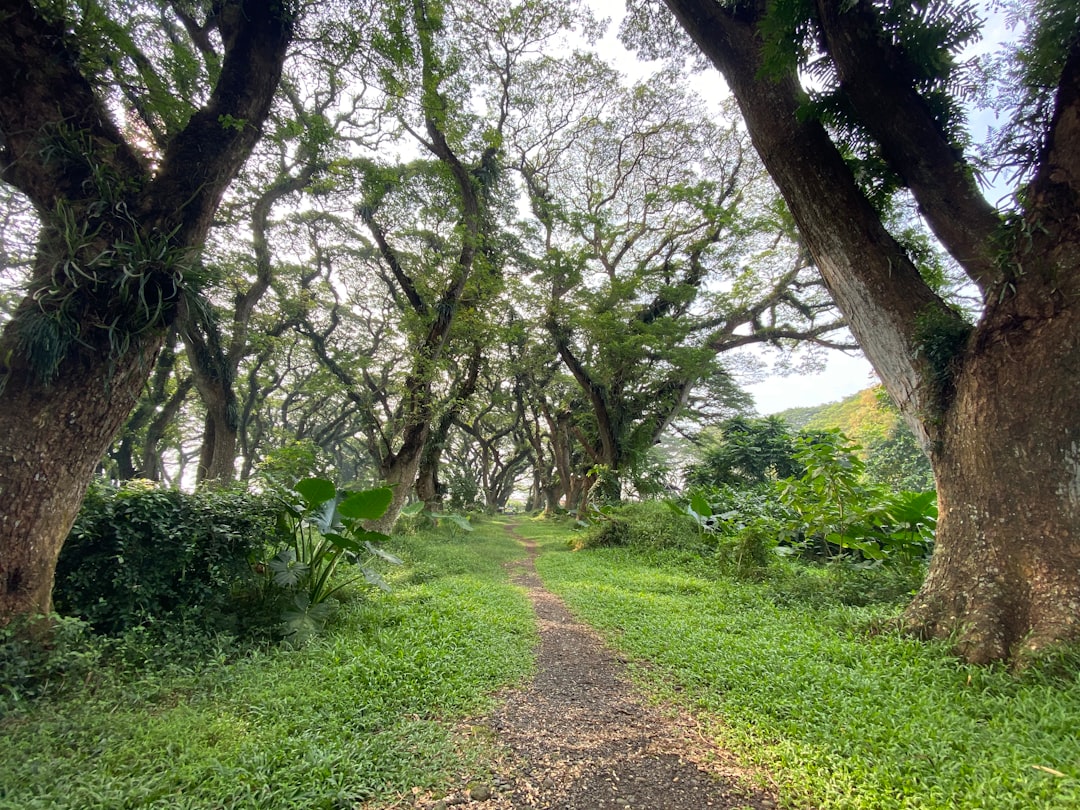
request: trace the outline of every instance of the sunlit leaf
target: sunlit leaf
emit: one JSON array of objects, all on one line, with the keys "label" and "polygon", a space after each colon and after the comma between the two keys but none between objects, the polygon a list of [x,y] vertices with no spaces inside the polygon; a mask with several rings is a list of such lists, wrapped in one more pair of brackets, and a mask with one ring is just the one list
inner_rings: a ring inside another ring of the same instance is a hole
[{"label": "sunlit leaf", "polygon": [[313,508],[333,499],[336,495],[336,486],[330,481],[318,478],[308,478],[297,482],[294,486],[294,490],[303,497],[309,508]]},{"label": "sunlit leaf", "polygon": [[384,487],[358,492],[350,495],[338,504],[338,512],[343,516],[348,518],[373,520],[379,518],[385,513],[391,502],[393,494],[391,488]]}]

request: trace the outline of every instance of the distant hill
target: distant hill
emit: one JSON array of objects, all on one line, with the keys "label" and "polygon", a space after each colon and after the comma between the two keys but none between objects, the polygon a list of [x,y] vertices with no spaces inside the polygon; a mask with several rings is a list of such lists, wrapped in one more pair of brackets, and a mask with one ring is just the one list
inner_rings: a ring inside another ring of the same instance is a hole
[{"label": "distant hill", "polygon": [[865,448],[880,444],[892,435],[900,418],[881,386],[874,386],[854,394],[840,401],[812,407],[802,407],[789,409],[775,414],[785,420],[795,431],[805,428],[816,429],[826,429],[837,428],[854,441]]},{"label": "distant hill", "polygon": [[837,428],[864,449],[860,454],[866,462],[866,471],[871,480],[887,485],[896,490],[922,491],[933,488],[934,482],[929,462],[882,387],[876,386],[856,393],[840,401],[811,408],[795,408],[775,414],[787,422],[793,430]]}]

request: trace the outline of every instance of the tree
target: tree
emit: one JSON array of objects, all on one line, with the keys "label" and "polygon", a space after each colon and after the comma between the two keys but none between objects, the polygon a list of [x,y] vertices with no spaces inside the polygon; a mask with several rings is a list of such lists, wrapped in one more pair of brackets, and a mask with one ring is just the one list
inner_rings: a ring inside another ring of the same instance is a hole
[{"label": "tree", "polygon": [[[1080,407],[1073,385],[1080,362],[1080,27],[1073,3],[1048,0],[1027,6],[1031,32],[1022,44],[1012,85],[1023,92],[1006,157],[1021,169],[1014,207],[1000,212],[987,203],[977,186],[975,164],[966,154],[957,89],[965,85],[955,54],[979,29],[971,6],[963,4],[819,0],[791,3],[664,0],[676,20],[726,79],[762,159],[786,200],[804,240],[858,341],[932,461],[941,507],[936,546],[926,580],[905,614],[906,627],[922,636],[953,639],[963,657],[978,662],[1020,658],[1080,638],[1080,455],[1076,436]],[[937,295],[902,244],[886,229],[883,211],[896,188],[910,194],[930,228],[983,298],[983,310],[973,325]],[[799,82],[799,70],[813,63],[819,89],[809,95]]]},{"label": "tree", "polygon": [[[373,528],[389,531],[412,490],[426,449],[436,451],[441,437],[431,441],[438,414],[437,373],[462,330],[460,322],[481,318],[481,310],[502,286],[505,252],[500,226],[510,205],[502,172],[502,130],[518,91],[520,64],[534,59],[547,43],[576,24],[576,16],[556,4],[528,2],[510,5],[477,1],[467,4],[393,2],[384,6],[380,30],[372,35],[372,55],[389,107],[395,111],[399,125],[426,157],[392,165],[376,160],[358,161],[355,167],[360,178],[356,214],[368,232],[380,278],[401,313],[409,361],[395,396],[393,431],[370,426],[383,479],[394,488],[394,501]],[[355,376],[340,362],[335,372],[344,381]],[[365,383],[373,394],[386,389]],[[471,387],[465,374],[460,393]],[[443,400],[452,403],[461,398],[453,393]],[[328,352],[321,352],[324,363],[332,360]]]},{"label": "tree", "polygon": [[0,177],[31,200],[40,223],[28,291],[0,335],[0,490],[4,505],[0,520],[0,623],[16,615],[49,612],[56,559],[95,468],[134,405],[181,300],[197,294],[200,271],[198,255],[223,194],[253,148],[274,96],[295,22],[291,3],[221,2],[201,20],[179,2],[167,8],[88,3],[77,18],[66,19],[56,5],[6,0],[0,6]]},{"label": "tree", "polygon": [[729,485],[748,486],[800,475],[801,471],[795,457],[795,438],[791,433],[786,422],[780,416],[770,416],[760,419],[748,419],[744,417],[734,417],[721,424],[718,435],[705,450],[703,460],[687,469],[687,481],[690,485],[703,486]]},{"label": "tree", "polygon": [[[838,346],[833,337],[842,327],[813,269],[789,233],[788,219],[738,126],[712,124],[669,70],[629,88],[592,59],[579,57],[547,65],[533,115],[547,124],[523,128],[515,161],[529,194],[537,229],[536,281],[547,288],[545,326],[560,358],[580,387],[593,419],[580,429],[594,463],[606,469],[607,498],[619,497],[619,478],[646,464],[649,451],[686,405],[702,378],[730,378],[722,355],[755,342],[790,348],[802,341]],[[739,399],[732,383],[728,403]]]}]

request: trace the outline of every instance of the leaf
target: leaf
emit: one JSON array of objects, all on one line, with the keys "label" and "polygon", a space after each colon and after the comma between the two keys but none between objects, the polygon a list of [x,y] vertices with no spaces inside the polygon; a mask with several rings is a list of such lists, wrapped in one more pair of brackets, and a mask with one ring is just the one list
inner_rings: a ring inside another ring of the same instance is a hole
[{"label": "leaf", "polygon": [[359,528],[354,528],[350,533],[358,542],[362,541],[366,543],[379,542],[387,542],[390,538],[388,535],[378,532],[366,530]]},{"label": "leaf", "polygon": [[886,507],[886,512],[893,521],[900,524],[913,526],[922,523],[933,526],[937,523],[936,491],[931,490],[923,492],[901,492],[892,497]]},{"label": "leaf", "polygon": [[699,516],[706,517],[712,516],[712,509],[710,503],[699,493],[692,496],[690,504],[690,509]]},{"label": "leaf", "polygon": [[467,517],[455,514],[446,514],[437,516],[449,520],[465,531],[472,532],[473,528]]},{"label": "leaf", "polygon": [[388,592],[392,591],[390,587],[379,573],[379,572],[369,567],[361,566],[362,571],[365,579],[368,583]]},{"label": "leaf", "polygon": [[317,478],[306,478],[294,484],[294,490],[301,495],[309,508],[314,508],[334,499],[337,493],[335,485],[328,480]]},{"label": "leaf", "polygon": [[297,560],[294,553],[290,548],[280,552],[267,565],[273,573],[273,583],[283,587],[292,587],[304,580],[310,570],[308,565]]},{"label": "leaf", "polygon": [[369,542],[365,543],[365,548],[372,554],[392,564],[397,565],[403,564],[403,560],[375,546]]},{"label": "leaf", "polygon": [[350,495],[338,504],[338,512],[344,517],[356,519],[377,519],[384,514],[392,501],[393,493],[390,488],[382,487],[358,492]]},{"label": "leaf", "polygon": [[339,524],[335,500],[331,499],[320,504],[313,505],[312,513],[307,518],[308,523],[316,527],[320,533],[327,533],[338,527]]},{"label": "leaf", "polygon": [[332,532],[328,532],[323,535],[324,539],[328,541],[337,548],[343,549],[354,552],[359,552],[361,548],[360,544],[354,539]]},{"label": "leaf", "polygon": [[287,610],[282,613],[284,637],[293,644],[299,644],[316,634],[323,628],[335,609],[334,603],[324,602],[319,602],[312,604],[308,595],[301,593],[296,596],[294,600],[295,609]]},{"label": "leaf", "polygon": [[400,514],[404,516],[410,517],[418,515],[424,510],[425,504],[421,501],[416,501],[402,508]]}]

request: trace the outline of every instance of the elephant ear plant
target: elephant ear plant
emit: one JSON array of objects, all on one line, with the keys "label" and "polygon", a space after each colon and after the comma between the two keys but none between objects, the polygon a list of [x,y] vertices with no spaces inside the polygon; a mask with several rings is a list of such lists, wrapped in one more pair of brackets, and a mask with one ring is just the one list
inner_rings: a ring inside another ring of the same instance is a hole
[{"label": "elephant ear plant", "polygon": [[[329,480],[307,477],[292,487],[300,502],[282,499],[279,526],[289,543],[268,563],[273,582],[294,595],[283,616],[285,638],[295,643],[302,641],[322,628],[332,612],[333,604],[327,602],[328,598],[345,587],[362,579],[384,591],[390,587],[372,565],[377,559],[393,564],[401,564],[401,560],[373,544],[388,539],[387,535],[365,529],[363,522],[381,517],[391,503],[392,491],[386,487],[354,492],[339,489]],[[337,573],[343,561],[354,570]]]}]

